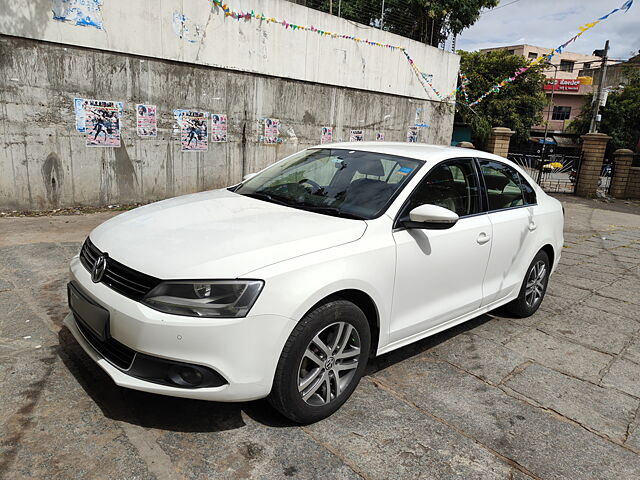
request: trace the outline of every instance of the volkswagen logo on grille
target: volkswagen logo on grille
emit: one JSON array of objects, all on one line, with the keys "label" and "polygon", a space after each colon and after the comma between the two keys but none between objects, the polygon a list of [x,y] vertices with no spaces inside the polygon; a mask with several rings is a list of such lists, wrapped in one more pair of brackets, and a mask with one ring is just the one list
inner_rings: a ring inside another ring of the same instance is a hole
[{"label": "volkswagen logo on grille", "polygon": [[99,283],[102,279],[106,269],[107,263],[107,254],[102,254],[97,258],[95,263],[91,271],[91,278],[94,283]]}]

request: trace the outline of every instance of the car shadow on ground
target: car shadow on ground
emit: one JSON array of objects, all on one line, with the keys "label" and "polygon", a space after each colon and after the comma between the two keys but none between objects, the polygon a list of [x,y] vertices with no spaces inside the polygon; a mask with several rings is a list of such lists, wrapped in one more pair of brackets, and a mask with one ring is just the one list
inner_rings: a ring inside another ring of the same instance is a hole
[{"label": "car shadow on ground", "polygon": [[[59,333],[60,346],[58,354],[67,369],[100,409],[106,418],[148,428],[179,432],[219,432],[241,428],[247,425],[243,417],[243,413],[257,423],[270,427],[292,427],[297,425],[281,415],[265,400],[237,403],[226,403],[178,398],[137,391],[117,386],[111,379],[84,351],[67,328],[63,327]],[[364,375],[371,375],[417,355],[427,352],[444,341],[474,328],[494,318],[485,314],[445,331],[371,360]]]}]

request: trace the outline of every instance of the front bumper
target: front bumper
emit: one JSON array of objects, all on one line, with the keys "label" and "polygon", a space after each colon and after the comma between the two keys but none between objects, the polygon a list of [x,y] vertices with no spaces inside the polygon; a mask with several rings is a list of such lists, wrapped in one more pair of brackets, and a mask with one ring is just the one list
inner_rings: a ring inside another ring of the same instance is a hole
[{"label": "front bumper", "polygon": [[160,358],[208,367],[219,373],[228,383],[219,387],[191,388],[181,388],[149,382],[132,376],[103,357],[87,340],[76,324],[76,320],[71,312],[63,321],[78,342],[93,360],[120,386],[155,393],[187,398],[221,401],[245,401],[266,397],[270,392],[278,360],[284,344],[295,325],[294,320],[278,315],[262,315],[228,319],[185,317],[167,314],[151,309],[140,303],[125,297],[100,283],[93,283],[88,272],[75,256],[69,265],[74,282],[88,298],[109,311],[109,333],[111,337],[134,351]]}]

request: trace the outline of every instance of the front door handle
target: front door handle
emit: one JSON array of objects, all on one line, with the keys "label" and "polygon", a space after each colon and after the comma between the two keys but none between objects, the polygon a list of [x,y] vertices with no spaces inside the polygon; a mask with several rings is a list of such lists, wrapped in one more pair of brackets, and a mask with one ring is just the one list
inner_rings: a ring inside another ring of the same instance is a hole
[{"label": "front door handle", "polygon": [[477,243],[481,245],[485,244],[490,241],[490,236],[488,235],[484,232],[481,232],[477,239]]}]

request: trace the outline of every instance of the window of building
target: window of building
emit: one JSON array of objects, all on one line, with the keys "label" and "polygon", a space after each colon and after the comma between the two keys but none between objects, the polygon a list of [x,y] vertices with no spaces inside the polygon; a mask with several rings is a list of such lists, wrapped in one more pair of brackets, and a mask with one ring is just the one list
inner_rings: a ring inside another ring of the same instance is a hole
[{"label": "window of building", "polygon": [[534,52],[530,52],[528,55],[528,57],[531,61],[532,60],[536,59],[538,55]]},{"label": "window of building", "polygon": [[574,62],[572,61],[565,60],[561,60],[560,65],[560,71],[569,72],[573,72],[574,68]]},{"label": "window of building", "polygon": [[585,64],[584,62],[584,67],[582,68],[586,69],[590,69],[591,67],[591,62],[586,62]]},{"label": "window of building", "polygon": [[552,116],[552,120],[567,120],[570,118],[571,108],[570,106],[554,106]]},{"label": "window of building", "polygon": [[507,53],[511,55],[514,55],[515,54],[515,50],[511,49],[512,50],[507,50]]}]

